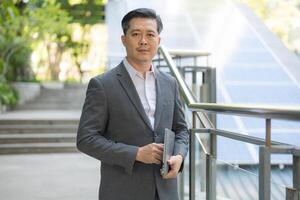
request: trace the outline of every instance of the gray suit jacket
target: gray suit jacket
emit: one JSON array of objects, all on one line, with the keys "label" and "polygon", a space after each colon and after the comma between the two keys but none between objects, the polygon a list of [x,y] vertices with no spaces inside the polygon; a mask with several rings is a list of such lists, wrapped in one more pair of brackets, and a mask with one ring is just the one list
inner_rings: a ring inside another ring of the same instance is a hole
[{"label": "gray suit jacket", "polygon": [[101,180],[99,192],[99,199],[104,200],[154,200],[156,189],[161,200],[178,200],[177,185],[177,179],[162,179],[160,172],[161,165],[151,164],[145,164],[135,160],[138,147],[146,145],[154,142],[159,143],[163,143],[164,137],[164,128],[172,129],[176,134],[174,155],[180,154],[185,157],[188,150],[188,133],[179,97],[178,88],[176,81],[173,77],[157,70],[156,71],[156,106],[154,131],[143,107],[133,83],[123,63],[102,75],[92,78],[88,86],[77,135],[77,146],[79,150],[101,161]]}]

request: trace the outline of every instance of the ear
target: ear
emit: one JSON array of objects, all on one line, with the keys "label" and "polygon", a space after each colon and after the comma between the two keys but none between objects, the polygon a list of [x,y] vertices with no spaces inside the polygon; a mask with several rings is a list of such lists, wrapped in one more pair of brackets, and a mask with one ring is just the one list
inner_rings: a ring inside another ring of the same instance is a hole
[{"label": "ear", "polygon": [[123,46],[127,47],[126,46],[126,39],[125,35],[123,35],[121,36],[121,40],[123,44]]},{"label": "ear", "polygon": [[160,45],[161,37],[158,37],[158,45]]}]

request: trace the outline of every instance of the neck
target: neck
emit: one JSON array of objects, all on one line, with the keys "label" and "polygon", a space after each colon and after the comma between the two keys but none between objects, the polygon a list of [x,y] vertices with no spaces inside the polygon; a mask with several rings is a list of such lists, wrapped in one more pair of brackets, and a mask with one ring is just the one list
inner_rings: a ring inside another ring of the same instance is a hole
[{"label": "neck", "polygon": [[126,57],[127,60],[129,64],[133,67],[140,73],[144,76],[142,77],[145,77],[147,71],[150,71],[152,63],[150,62],[138,62],[140,63],[134,62],[130,60]]}]

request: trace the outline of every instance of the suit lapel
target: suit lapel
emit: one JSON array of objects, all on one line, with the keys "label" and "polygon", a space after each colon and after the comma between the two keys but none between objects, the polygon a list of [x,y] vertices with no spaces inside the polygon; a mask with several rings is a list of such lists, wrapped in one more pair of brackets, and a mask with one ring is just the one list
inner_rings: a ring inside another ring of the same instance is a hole
[{"label": "suit lapel", "polygon": [[157,69],[156,71],[156,104],[155,115],[155,119],[154,130],[156,130],[158,126],[160,120],[161,114],[162,113],[164,109],[163,110],[165,100],[164,99],[165,95],[163,93],[164,89],[163,88],[166,83],[164,81],[159,71]]},{"label": "suit lapel", "polygon": [[146,114],[144,109],[137,92],[135,87],[124,65],[121,63],[118,67],[117,73],[117,77],[119,81],[126,93],[128,97],[140,115],[143,120],[150,129],[153,130],[153,129],[149,120]]}]

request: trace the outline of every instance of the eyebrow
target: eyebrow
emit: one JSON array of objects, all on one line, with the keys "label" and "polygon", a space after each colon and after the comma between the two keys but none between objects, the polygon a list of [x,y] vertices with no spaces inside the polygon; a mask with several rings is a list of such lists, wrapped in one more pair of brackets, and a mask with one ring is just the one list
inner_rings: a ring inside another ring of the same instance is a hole
[{"label": "eyebrow", "polygon": [[[133,29],[129,31],[131,32],[135,32],[136,31],[141,32],[141,30],[139,29]],[[157,31],[150,30],[146,30],[148,31],[146,32],[157,33]]]}]

